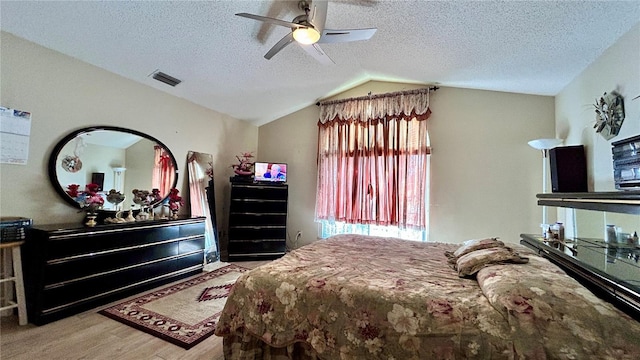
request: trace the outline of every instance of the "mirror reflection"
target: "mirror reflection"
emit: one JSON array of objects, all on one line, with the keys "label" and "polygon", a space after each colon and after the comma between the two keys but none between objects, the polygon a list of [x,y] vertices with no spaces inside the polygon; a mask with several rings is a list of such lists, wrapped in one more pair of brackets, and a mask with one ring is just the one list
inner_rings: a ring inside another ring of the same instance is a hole
[{"label": "mirror reflection", "polygon": [[205,236],[205,255],[207,263],[213,262],[219,260],[219,247],[217,233],[217,228],[213,176],[213,157],[211,154],[189,151],[187,157],[187,163],[189,179],[191,212],[192,216],[203,216],[207,218]]},{"label": "mirror reflection", "polygon": [[76,193],[70,190],[77,186],[77,191],[84,192],[88,184],[97,184],[97,194],[104,198],[103,210],[117,211],[121,210],[138,209],[142,206],[134,202],[133,190],[143,190],[151,192],[158,188],[156,195],[148,206],[156,205],[169,195],[169,191],[177,182],[177,168],[173,156],[165,146],[150,136],[127,129],[112,127],[96,127],[73,132],[59,143],[50,160],[50,169],[52,181],[60,194],[69,202],[80,207]]}]

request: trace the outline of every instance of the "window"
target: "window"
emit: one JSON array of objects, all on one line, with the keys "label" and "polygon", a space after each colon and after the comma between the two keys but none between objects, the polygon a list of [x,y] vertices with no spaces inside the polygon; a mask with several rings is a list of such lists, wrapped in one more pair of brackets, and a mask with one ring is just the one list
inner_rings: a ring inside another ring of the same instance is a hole
[{"label": "window", "polygon": [[318,145],[318,186],[316,200],[316,220],[322,224],[321,237],[330,236],[341,231],[413,238],[417,240],[426,240],[428,199],[428,156],[430,152],[427,123],[430,112],[428,106],[428,91],[418,91],[387,94],[373,98],[365,97],[321,104]]}]

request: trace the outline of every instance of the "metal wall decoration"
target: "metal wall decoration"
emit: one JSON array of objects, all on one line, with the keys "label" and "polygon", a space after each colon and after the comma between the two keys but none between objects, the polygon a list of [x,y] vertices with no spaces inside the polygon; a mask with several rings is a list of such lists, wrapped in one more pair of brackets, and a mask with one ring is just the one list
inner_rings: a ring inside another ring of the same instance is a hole
[{"label": "metal wall decoration", "polygon": [[66,155],[61,161],[61,167],[66,171],[71,173],[75,173],[82,169],[82,162],[78,156],[76,156]]},{"label": "metal wall decoration", "polygon": [[596,99],[596,103],[594,104],[596,116],[596,123],[594,127],[601,136],[607,140],[609,140],[618,135],[619,132],[625,117],[623,97],[615,91],[608,93],[604,93],[602,97]]}]

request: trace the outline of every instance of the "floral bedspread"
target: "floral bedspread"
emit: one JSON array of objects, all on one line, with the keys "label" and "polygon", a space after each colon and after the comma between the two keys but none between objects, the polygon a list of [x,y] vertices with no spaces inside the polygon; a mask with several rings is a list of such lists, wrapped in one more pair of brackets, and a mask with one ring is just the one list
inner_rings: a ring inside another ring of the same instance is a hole
[{"label": "floral bedspread", "polygon": [[591,292],[547,260],[537,256],[530,256],[529,266],[495,265],[481,269],[476,276],[482,290],[493,306],[514,329],[514,344],[519,354],[526,354],[527,358],[538,359],[640,359],[640,323],[621,312],[609,303],[597,297]]},{"label": "floral bedspread", "polygon": [[[265,358],[263,350],[248,348],[256,345],[258,339],[272,348],[290,350],[300,342],[306,358],[333,359],[537,359],[640,358],[639,344],[640,332],[638,323],[594,296],[550,263],[532,254],[530,264],[496,265],[481,270],[477,278],[460,278],[447,262],[444,251],[454,251],[459,244],[421,243],[389,238],[344,235],[317,242],[298,249],[279,259],[244,274],[234,286],[216,328],[216,335],[225,337],[225,358],[231,359]],[[532,280],[514,288],[513,276]],[[543,271],[549,271],[550,277],[538,282]],[[506,279],[509,285],[501,286],[501,279]],[[289,353],[289,358],[302,358]]]}]

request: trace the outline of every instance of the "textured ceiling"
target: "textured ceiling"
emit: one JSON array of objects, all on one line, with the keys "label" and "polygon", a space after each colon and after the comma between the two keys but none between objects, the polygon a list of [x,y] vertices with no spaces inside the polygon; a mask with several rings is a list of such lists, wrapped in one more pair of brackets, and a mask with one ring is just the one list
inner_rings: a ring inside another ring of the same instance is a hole
[{"label": "textured ceiling", "polygon": [[[228,115],[260,125],[315,103],[318,99],[332,95],[369,80],[396,81],[545,95],[555,95],[622,35],[640,21],[640,1],[584,1],[439,1],[337,0],[329,2],[326,27],[334,29],[377,27],[376,33],[369,41],[321,45],[323,49],[337,64],[329,66],[320,64],[293,43],[268,61],[262,56],[290,30],[233,15],[244,12],[290,20],[301,14],[296,1],[186,1],[182,2],[132,1],[64,1],[0,1],[0,29],[123,76]],[[157,69],[184,81],[174,88],[153,80],[149,75]]]}]

